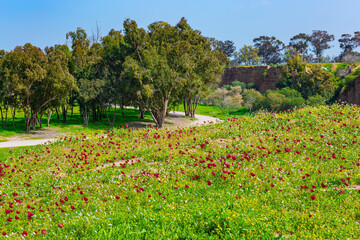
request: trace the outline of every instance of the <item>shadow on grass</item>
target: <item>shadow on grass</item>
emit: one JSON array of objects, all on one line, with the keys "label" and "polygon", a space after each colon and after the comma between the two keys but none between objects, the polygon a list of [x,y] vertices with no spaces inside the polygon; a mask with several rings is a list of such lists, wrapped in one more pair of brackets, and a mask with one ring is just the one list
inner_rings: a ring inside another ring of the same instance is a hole
[{"label": "shadow on grass", "polygon": [[[70,121],[70,111],[68,114],[67,123],[63,123],[62,117],[61,113],[59,117],[55,114],[53,114],[50,121],[50,127],[46,127],[47,121],[46,116],[42,116],[42,129],[40,129],[38,124],[35,131],[31,130],[28,134],[25,130],[25,121],[23,117],[21,117],[21,113],[17,113],[14,123],[15,123],[15,127],[12,126],[12,119],[8,118],[8,124],[6,129],[0,128],[0,136],[6,138],[11,137],[17,135],[21,135],[25,137],[36,137],[46,132],[50,130],[63,133],[77,133],[91,131],[106,131],[112,128],[109,125],[106,115],[104,113],[101,120],[94,122],[91,117],[88,125],[83,125],[83,119],[80,114],[78,108],[75,108],[73,116]],[[124,113],[125,117],[122,117],[121,109],[117,109],[115,116],[115,121],[114,128],[118,128],[124,126],[130,122],[137,122],[152,123],[151,116],[145,113],[145,119],[140,119],[138,116],[140,111],[136,109],[124,109]],[[113,110],[107,112],[108,113],[111,123],[113,118]]]}]

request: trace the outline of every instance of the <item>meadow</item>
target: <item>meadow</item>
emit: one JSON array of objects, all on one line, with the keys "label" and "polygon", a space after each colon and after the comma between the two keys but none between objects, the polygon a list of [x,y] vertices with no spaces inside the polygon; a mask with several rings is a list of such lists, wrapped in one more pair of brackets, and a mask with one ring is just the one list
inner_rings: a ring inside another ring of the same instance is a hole
[{"label": "meadow", "polygon": [[11,239],[31,238],[60,239],[272,239],[280,238],[339,239],[360,239],[360,110],[359,106],[338,104],[329,106],[309,107],[288,112],[277,113],[260,112],[256,114],[230,117],[222,123],[174,129],[157,129],[151,127],[139,130],[123,127],[106,131],[99,131],[67,136],[52,144],[27,148],[17,148],[10,152],[5,149],[0,165],[0,237]]}]

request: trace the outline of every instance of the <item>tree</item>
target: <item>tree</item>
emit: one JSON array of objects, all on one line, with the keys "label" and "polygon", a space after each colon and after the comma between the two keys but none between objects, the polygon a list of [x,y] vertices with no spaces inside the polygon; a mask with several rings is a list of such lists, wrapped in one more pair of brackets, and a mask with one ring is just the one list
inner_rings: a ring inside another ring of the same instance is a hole
[{"label": "tree", "polygon": [[331,47],[329,44],[329,42],[334,41],[335,38],[334,35],[330,34],[329,35],[327,31],[315,30],[314,30],[312,34],[310,36],[310,41],[313,47],[313,51],[316,57],[318,62],[320,62],[323,55],[324,50],[331,48]]},{"label": "tree", "polygon": [[235,58],[236,60],[239,64],[250,65],[254,65],[259,63],[260,61],[260,59],[258,55],[258,49],[250,45],[244,45],[239,51],[234,53]]},{"label": "tree", "polygon": [[[186,58],[181,58],[181,53],[180,49],[186,49],[187,46],[177,43],[177,33],[176,28],[171,26],[167,23],[163,22],[155,22],[149,25],[149,31],[145,34],[147,38],[142,38],[139,33],[144,33],[143,29],[139,30],[135,21],[126,20],[124,24],[126,40],[130,40],[129,44],[133,45],[132,47],[136,52],[135,56],[127,56],[124,65],[124,69],[127,75],[138,82],[139,90],[137,93],[142,101],[145,107],[149,112],[157,127],[161,127],[165,121],[168,105],[170,100],[182,86],[183,80],[177,71],[183,60],[186,61]],[[143,49],[137,47],[144,41],[145,45]]]},{"label": "tree", "polygon": [[213,49],[213,50],[217,50],[222,53],[226,55],[229,59],[231,57],[236,49],[235,45],[234,47],[234,42],[233,42],[229,40],[223,41],[217,40],[214,38],[208,38],[209,41]]},{"label": "tree", "polygon": [[360,47],[360,31],[358,31],[354,33],[353,41],[357,44],[355,44],[356,47]]},{"label": "tree", "polygon": [[338,40],[340,44],[340,48],[343,50],[339,57],[341,61],[347,61],[351,62],[351,58],[358,58],[359,53],[352,51],[355,49],[360,46],[360,32],[355,32],[353,37],[351,34],[342,34],[340,39]]},{"label": "tree", "polygon": [[[133,96],[136,96],[138,102],[149,112],[158,128],[163,126],[168,107],[171,102],[182,99],[178,96],[182,95],[185,101],[191,99],[198,94],[206,84],[220,78],[222,69],[219,61],[216,55],[212,53],[209,43],[206,38],[202,37],[199,32],[190,28],[185,19],[182,19],[178,25],[172,26],[165,22],[156,22],[149,25],[147,33],[144,29],[138,28],[135,21],[126,20],[124,24],[125,32],[125,41],[130,49],[130,54],[125,58],[124,67],[124,73],[126,78],[132,79],[132,86],[136,86]],[[194,108],[193,104],[188,102],[190,110]],[[183,89],[188,89],[185,96]]]},{"label": "tree", "polygon": [[[47,116],[47,125],[48,127],[52,111],[52,108],[59,106],[66,106],[70,97],[71,92],[77,89],[74,77],[69,71],[69,59],[66,54],[67,52],[61,49],[60,45],[55,45],[54,47],[50,47],[44,48],[48,59],[47,76],[38,88],[38,92],[42,93],[37,96],[38,100],[37,99],[36,103],[40,103],[45,101],[45,99],[54,99],[47,104],[43,106],[40,113],[41,115],[46,112]],[[65,112],[67,110],[63,110],[63,117]],[[40,118],[40,128],[41,126],[41,116]],[[65,119],[66,121],[66,114]]]},{"label": "tree", "polygon": [[5,80],[4,75],[2,63],[2,59],[4,58],[6,53],[4,50],[0,50],[0,108],[2,124],[3,128],[6,129],[7,127],[7,118],[9,106],[14,106],[17,102],[15,97],[14,96],[14,92],[10,83]]},{"label": "tree", "polygon": [[342,34],[340,39],[338,40],[340,44],[340,48],[342,49],[344,54],[346,54],[351,53],[356,46],[356,42],[354,41],[353,40],[351,34]]},{"label": "tree", "polygon": [[19,99],[22,108],[24,113],[25,123],[25,130],[29,132],[31,122],[36,118],[36,113],[32,107],[34,98],[36,97],[36,86],[44,80],[46,76],[46,70],[47,60],[46,56],[41,49],[31,45],[29,42],[23,46],[19,46],[7,54],[3,59],[3,72],[4,70],[3,79],[13,89],[15,94]]},{"label": "tree", "polygon": [[235,45],[234,47],[234,42],[233,42],[229,40],[225,40],[227,41],[222,42],[224,41],[219,41],[219,44],[217,50],[223,53],[228,57],[230,58],[233,54],[233,53],[236,49]]},{"label": "tree", "polygon": [[91,110],[93,114],[93,121],[97,121],[99,116],[101,118],[101,108],[103,103],[100,101],[100,97],[103,92],[103,88],[105,84],[103,77],[103,66],[101,60],[102,46],[98,43],[93,43],[90,47],[90,42],[84,29],[79,28],[74,32],[69,32],[66,36],[67,39],[71,38],[72,43],[71,70],[72,73],[76,79],[77,85],[79,89],[78,97],[78,101],[80,105],[80,110],[84,120],[84,125],[88,125],[90,113]]},{"label": "tree", "polygon": [[277,87],[281,88],[288,87],[300,92],[303,98],[308,99],[308,97],[318,94],[324,97],[328,98],[334,91],[334,87],[331,75],[329,72],[323,70],[322,66],[320,64],[314,65],[307,65],[301,56],[298,54],[292,58],[288,60],[286,67],[282,73],[282,80],[277,83]]},{"label": "tree", "polygon": [[263,64],[276,64],[281,62],[281,52],[284,47],[284,43],[277,39],[273,36],[272,37],[264,36],[260,36],[260,37],[253,39],[254,45],[258,50],[258,54]]},{"label": "tree", "polygon": [[[108,120],[109,126],[114,126],[115,122],[116,106],[120,103],[122,110],[125,104],[126,97],[130,98],[132,92],[129,88],[131,87],[130,83],[127,79],[122,77],[123,67],[123,63],[127,54],[124,37],[121,33],[122,32],[111,29],[108,35],[102,38],[103,52],[103,57],[104,68],[106,69],[106,73],[104,77],[105,82],[104,89],[104,94],[102,94],[102,101],[110,104],[114,106],[114,111],[113,116],[111,121],[106,110],[105,112]],[[123,115],[124,118],[124,111],[122,111]]]},{"label": "tree", "polygon": [[[192,29],[185,18],[182,18],[176,26],[180,32],[179,40],[190,44],[186,54],[186,62],[183,62],[181,69],[181,75],[184,80],[182,90],[179,99],[183,99],[185,116],[195,117],[195,112],[200,99],[200,95],[205,95],[209,86],[219,83],[221,79],[221,74],[223,71],[221,59],[227,59],[224,53],[219,52],[219,50],[211,50],[211,44],[206,37],[202,36],[200,32]],[[225,57],[218,58],[219,55],[223,55]]]},{"label": "tree", "polygon": [[17,47],[12,51],[5,55],[2,61],[3,72],[1,77],[11,90],[19,101],[24,113],[26,131],[30,130],[31,123],[35,129],[38,114],[54,102],[62,98],[73,86],[72,77],[68,71],[66,59],[65,55],[59,51],[49,57],[39,48],[38,48],[28,43],[21,47]]},{"label": "tree", "polygon": [[308,49],[310,41],[310,36],[304,33],[301,33],[294,36],[290,39],[289,47],[293,48],[294,50],[302,56],[304,57],[308,57]]}]

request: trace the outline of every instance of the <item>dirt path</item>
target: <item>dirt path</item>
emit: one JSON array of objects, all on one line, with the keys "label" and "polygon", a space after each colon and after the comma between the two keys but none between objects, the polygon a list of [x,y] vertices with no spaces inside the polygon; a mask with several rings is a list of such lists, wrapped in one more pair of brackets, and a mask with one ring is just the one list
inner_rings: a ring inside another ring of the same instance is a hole
[{"label": "dirt path", "polygon": [[[38,139],[23,139],[26,137],[20,136],[13,137],[8,141],[4,142],[0,142],[0,148],[5,148],[25,146],[31,146],[35,145],[48,144],[52,142],[56,141],[61,134],[56,132],[53,128],[52,130],[43,130],[34,132],[30,137],[35,137]],[[212,123],[221,122],[222,120],[212,117],[201,115],[196,115],[196,120],[191,120],[184,117],[184,112],[170,112],[169,117],[166,118],[165,128],[189,127],[190,126],[208,124]],[[140,122],[135,122],[133,123],[128,123],[127,126],[131,127],[142,128],[152,124]]]}]

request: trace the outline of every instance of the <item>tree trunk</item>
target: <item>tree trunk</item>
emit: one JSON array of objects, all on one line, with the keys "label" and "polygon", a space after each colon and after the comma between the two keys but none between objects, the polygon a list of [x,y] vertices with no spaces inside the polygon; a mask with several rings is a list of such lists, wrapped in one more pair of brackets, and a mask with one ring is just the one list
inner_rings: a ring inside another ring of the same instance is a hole
[{"label": "tree trunk", "polygon": [[152,112],[151,108],[148,107],[147,109],[150,115],[158,128],[159,125],[158,120],[154,113]]},{"label": "tree trunk", "polygon": [[26,128],[25,127],[26,132],[29,132],[30,130],[31,123],[30,125],[31,121],[31,119],[29,118],[25,118],[25,122]]},{"label": "tree trunk", "polygon": [[108,122],[109,126],[112,127],[110,119],[106,110],[105,112]]},{"label": "tree trunk", "polygon": [[32,113],[31,116],[32,114],[31,121],[31,125],[33,130],[36,130],[37,118],[37,114]]},{"label": "tree trunk", "polygon": [[7,103],[5,110],[5,114],[4,129],[8,128],[7,127],[7,118],[8,114],[9,104]]},{"label": "tree trunk", "polygon": [[97,122],[98,121],[97,116],[96,107],[94,104],[92,107],[92,120],[93,122]]},{"label": "tree trunk", "polygon": [[102,120],[102,116],[103,112],[102,111],[102,107],[98,106],[97,110],[98,114],[98,120],[101,121]]},{"label": "tree trunk", "polygon": [[161,114],[161,119],[159,123],[159,128],[161,128],[165,122],[166,115],[168,106],[169,99],[165,99],[164,101],[163,108]]},{"label": "tree trunk", "polygon": [[71,112],[70,121],[69,119],[70,123],[72,121],[73,113],[73,108],[75,107],[71,106]]},{"label": "tree trunk", "polygon": [[122,98],[121,106],[122,114],[122,118],[125,118],[124,109],[124,101]]},{"label": "tree trunk", "polygon": [[87,107],[85,104],[83,116],[84,120],[84,124],[82,125],[88,125],[89,118],[88,113]]},{"label": "tree trunk", "polygon": [[11,106],[10,105],[12,117],[12,123],[13,127],[15,127],[14,118],[15,120],[16,108]]},{"label": "tree trunk", "polygon": [[116,102],[115,105],[114,109],[113,118],[112,127],[114,127],[116,114]]},{"label": "tree trunk", "polygon": [[194,102],[193,100],[192,105],[190,113],[190,117],[195,118],[195,114],[200,98],[201,97],[195,97]]},{"label": "tree trunk", "polygon": [[186,103],[187,101],[185,95],[184,97],[183,103],[184,107],[184,110],[185,116],[189,116],[189,114]]},{"label": "tree trunk", "polygon": [[47,127],[50,127],[50,125],[49,125],[52,113],[52,111],[50,110],[48,110],[47,115]]},{"label": "tree trunk", "polygon": [[62,121],[63,123],[67,123],[67,107],[63,106],[62,107]]},{"label": "tree trunk", "polygon": [[144,110],[140,104],[139,105],[139,117],[140,119],[144,119]]},{"label": "tree trunk", "polygon": [[60,118],[58,110],[58,108],[55,108],[57,116],[58,121]]},{"label": "tree trunk", "polygon": [[[0,107],[1,117],[3,128],[4,126],[4,122],[3,111],[1,106]],[[4,128],[4,129],[5,129],[6,128]]]},{"label": "tree trunk", "polygon": [[39,123],[39,128],[42,129],[42,118],[43,114],[40,114]]}]

